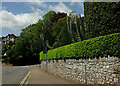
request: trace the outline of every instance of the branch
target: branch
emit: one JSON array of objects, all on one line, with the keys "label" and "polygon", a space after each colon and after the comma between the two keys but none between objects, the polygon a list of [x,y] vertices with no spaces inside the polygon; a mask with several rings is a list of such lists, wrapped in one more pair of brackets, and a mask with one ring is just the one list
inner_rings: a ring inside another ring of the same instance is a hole
[{"label": "branch", "polygon": [[50,46],[48,42],[48,40],[45,42],[48,48],[53,49],[55,47]]}]

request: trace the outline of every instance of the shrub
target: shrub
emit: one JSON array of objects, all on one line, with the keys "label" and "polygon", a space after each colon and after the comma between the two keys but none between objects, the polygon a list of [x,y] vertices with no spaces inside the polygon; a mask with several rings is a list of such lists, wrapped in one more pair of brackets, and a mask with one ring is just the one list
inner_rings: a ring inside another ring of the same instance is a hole
[{"label": "shrub", "polygon": [[[54,49],[48,51],[47,54],[47,60],[55,59],[59,59],[74,58],[78,59],[81,58],[89,58],[94,57],[105,56],[109,55],[114,56],[120,56],[120,33],[113,33],[115,34],[104,35],[106,36],[101,36],[94,38],[86,40],[79,42],[64,46]],[[40,54],[40,60],[46,60],[46,54],[42,54],[44,53],[42,51]]]},{"label": "shrub", "polygon": [[109,34],[116,33],[120,32],[120,2],[85,2],[84,5],[84,25],[85,31],[87,38],[92,38],[105,35]]}]

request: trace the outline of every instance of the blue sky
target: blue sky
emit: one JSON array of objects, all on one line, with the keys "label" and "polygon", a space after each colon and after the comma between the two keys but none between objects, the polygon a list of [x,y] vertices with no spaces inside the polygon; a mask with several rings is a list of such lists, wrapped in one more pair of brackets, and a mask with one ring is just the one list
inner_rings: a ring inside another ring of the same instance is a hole
[{"label": "blue sky", "polygon": [[0,20],[0,24],[2,24],[2,36],[6,36],[8,34],[12,33],[18,36],[19,36],[19,35],[21,31],[21,29],[25,28],[26,27],[31,24],[36,23],[41,17],[42,19],[42,16],[51,10],[53,10],[57,12],[64,12],[69,14],[69,12],[74,11],[76,11],[77,14],[82,14],[80,15],[85,16],[83,15],[84,13],[83,2],[2,2],[2,10],[0,10],[0,16],[2,16],[2,23]]}]

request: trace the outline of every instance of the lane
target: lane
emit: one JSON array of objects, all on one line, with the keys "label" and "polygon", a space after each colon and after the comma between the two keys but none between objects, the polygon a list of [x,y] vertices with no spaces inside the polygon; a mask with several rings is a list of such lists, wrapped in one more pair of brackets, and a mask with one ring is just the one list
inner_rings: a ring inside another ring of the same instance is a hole
[{"label": "lane", "polygon": [[20,84],[24,77],[26,76],[30,69],[29,67],[19,66],[2,66],[2,84]]}]

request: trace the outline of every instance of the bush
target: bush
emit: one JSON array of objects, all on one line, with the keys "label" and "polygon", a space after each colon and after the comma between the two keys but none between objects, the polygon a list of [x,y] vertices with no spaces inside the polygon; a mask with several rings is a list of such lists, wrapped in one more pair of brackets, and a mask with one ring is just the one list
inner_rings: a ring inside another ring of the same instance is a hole
[{"label": "bush", "polygon": [[120,31],[120,2],[85,2],[84,5],[84,25],[85,31],[87,38],[92,38],[96,37],[110,34],[115,33],[119,33]]},{"label": "bush", "polygon": [[[81,58],[89,58],[93,57],[106,56],[108,55],[113,56],[120,56],[120,33],[113,33],[115,34],[104,35],[106,36],[101,36],[94,38],[86,40],[79,42],[64,46],[54,49],[48,51],[47,54],[47,60],[55,59],[59,59],[74,58],[78,59]],[[42,51],[40,54],[40,60],[46,60],[46,54],[42,54],[44,53]]]}]

